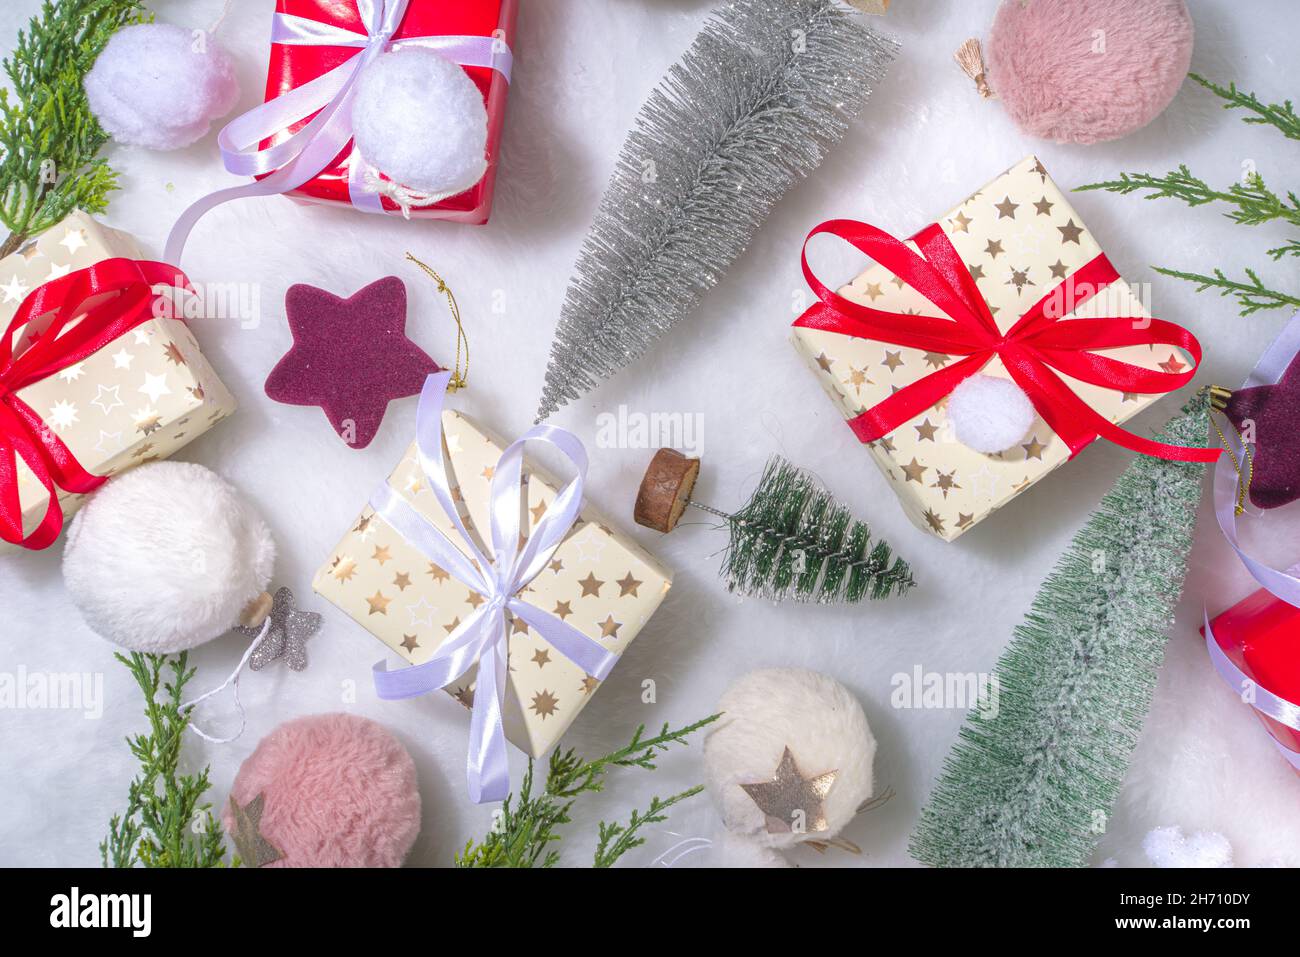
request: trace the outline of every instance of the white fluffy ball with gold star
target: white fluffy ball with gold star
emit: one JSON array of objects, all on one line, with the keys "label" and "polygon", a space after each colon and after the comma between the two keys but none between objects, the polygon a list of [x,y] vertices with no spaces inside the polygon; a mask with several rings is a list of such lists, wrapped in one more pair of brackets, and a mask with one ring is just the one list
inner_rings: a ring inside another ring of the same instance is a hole
[{"label": "white fluffy ball with gold star", "polygon": [[860,704],[844,685],[827,675],[805,669],[785,668],[753,671],[736,680],[723,695],[716,709],[724,714],[705,742],[704,758],[708,790],[721,813],[728,833],[718,844],[729,867],[782,867],[787,861],[776,853],[806,843],[818,848],[839,847],[851,852],[857,848],[840,833],[872,799],[876,742]]}]

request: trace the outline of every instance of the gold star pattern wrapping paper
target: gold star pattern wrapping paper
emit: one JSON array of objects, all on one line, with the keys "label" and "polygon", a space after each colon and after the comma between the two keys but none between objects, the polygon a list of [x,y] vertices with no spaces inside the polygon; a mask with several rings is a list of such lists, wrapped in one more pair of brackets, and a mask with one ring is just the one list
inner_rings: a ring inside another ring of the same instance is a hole
[{"label": "gold star pattern wrapping paper", "polygon": [[[139,464],[167,457],[233,412],[237,403],[200,352],[192,331],[179,320],[161,316],[144,323],[77,364],[18,391],[17,395],[37,412],[90,473],[109,477]],[[104,226],[78,210],[0,262],[0,323],[7,327],[24,298],[38,285],[109,258],[143,258],[132,236]],[[21,457],[17,463],[17,482],[25,532],[30,532],[43,517],[49,497]],[[85,496],[59,491],[66,523]],[[18,549],[0,542],[0,552]]]},{"label": "gold star pattern wrapping paper", "polygon": [[[313,589],[352,617],[408,664],[421,664],[484,599],[424,556],[367,506],[314,577]],[[578,520],[545,569],[522,592],[524,599],[570,624],[609,650],[622,654],[657,608],[671,586],[671,573],[585,503]],[[510,620],[509,657],[504,725],[507,738],[523,752],[538,758],[558,741],[600,684],[518,619]],[[445,411],[442,419],[453,492],[464,522],[486,554],[491,474],[507,444],[459,412]],[[426,487],[413,444],[387,481],[419,514],[456,543],[461,538]],[[531,532],[560,484],[530,461],[526,461],[527,490],[521,524]],[[467,708],[473,703],[474,670],[444,690]]]},{"label": "gold star pattern wrapping paper", "polygon": [[[970,271],[1002,331],[1011,328],[1028,308],[1103,251],[1037,158],[1030,155],[937,220]],[[956,441],[943,400],[867,447],[912,522],[921,529],[951,542],[1069,459],[1069,448],[1038,416],[1019,444],[997,454],[981,454]],[[846,420],[851,419],[899,389],[948,364],[957,357],[814,329],[794,327],[792,342]],[[892,312],[943,317],[931,303],[882,266],[873,265],[837,292],[853,302]],[[1111,391],[1061,375],[1064,381],[1098,413],[1120,424],[1161,397]],[[1150,315],[1122,277],[1063,319],[1109,316],[1144,318]],[[1178,370],[1191,360],[1175,347],[1139,345],[1099,352],[1144,368]],[[984,375],[1009,376],[997,357],[981,370]]]}]

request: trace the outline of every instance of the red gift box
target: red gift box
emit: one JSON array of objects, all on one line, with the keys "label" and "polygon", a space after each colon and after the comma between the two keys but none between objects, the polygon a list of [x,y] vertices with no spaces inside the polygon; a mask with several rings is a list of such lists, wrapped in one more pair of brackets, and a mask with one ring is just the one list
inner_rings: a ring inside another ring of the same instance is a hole
[{"label": "red gift box", "polygon": [[[1300,706],[1300,609],[1261,588],[1213,619],[1211,623],[1212,640],[1240,674],[1234,674],[1229,682],[1249,704],[1266,694]],[[1300,732],[1256,709],[1256,714],[1300,774]],[[1221,673],[1233,671],[1215,663]]]},{"label": "red gift box", "polygon": [[[404,39],[433,36],[489,36],[513,50],[518,0],[458,0],[452,4],[438,0],[412,0],[392,40],[398,44]],[[484,66],[465,66],[465,70],[484,95],[489,122],[487,144],[487,170],[483,178],[471,189],[427,207],[413,207],[409,212],[411,217],[481,224],[488,222],[492,204],[498,155],[509,82],[500,71]],[[340,46],[272,43],[265,97],[267,102],[326,74],[358,53],[356,49]],[[347,162],[353,151],[350,142],[332,162],[312,179],[285,194],[303,202],[351,206]],[[367,33],[356,0],[277,0],[277,13],[328,24],[360,34]],[[306,117],[265,142],[263,146],[275,145],[306,125],[312,117]],[[401,214],[400,208],[387,197],[380,197],[385,211]]]}]

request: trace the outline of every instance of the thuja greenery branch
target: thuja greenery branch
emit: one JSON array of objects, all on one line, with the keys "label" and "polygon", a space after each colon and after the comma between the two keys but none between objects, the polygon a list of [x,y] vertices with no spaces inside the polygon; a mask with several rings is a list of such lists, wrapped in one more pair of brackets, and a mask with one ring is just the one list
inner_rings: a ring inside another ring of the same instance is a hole
[{"label": "thuja greenery branch", "polygon": [[[1146,199],[1174,198],[1194,207],[1216,202],[1227,204],[1232,208],[1224,214],[1236,223],[1252,226],[1278,220],[1300,228],[1300,199],[1293,190],[1280,195],[1267,187],[1259,173],[1253,171],[1226,189],[1216,189],[1192,173],[1185,164],[1161,177],[1145,173],[1121,173],[1119,179],[1084,185],[1079,190],[1105,190],[1126,195],[1146,190]],[[1300,305],[1300,299],[1265,286],[1254,270],[1245,269],[1247,281],[1232,279],[1216,268],[1210,275],[1156,267],[1161,274],[1196,283],[1198,292],[1215,289],[1223,296],[1235,296],[1242,316],[1248,316],[1258,311]],[[1239,91],[1234,82],[1225,88],[1194,73],[1191,78],[1223,100],[1225,109],[1241,109],[1250,114],[1242,117],[1245,123],[1272,126],[1288,138],[1300,140],[1300,121],[1289,99],[1281,104],[1264,104],[1253,94]],[[1274,261],[1300,255],[1300,240],[1292,239],[1266,252]]]},{"label": "thuja greenery branch", "polygon": [[[571,821],[571,810],[580,794],[603,791],[605,773],[614,767],[633,767],[654,771],[657,756],[675,744],[686,745],[689,736],[721,717],[716,714],[674,731],[666,723],[658,734],[646,738],[644,724],[638,728],[629,744],[592,761],[585,760],[572,749],[554,753],[550,758],[546,782],[540,793],[534,794],[534,764],[530,761],[517,794],[506,797],[493,828],[480,842],[469,841],[455,860],[456,866],[468,868],[515,868],[554,867],[561,857],[553,845],[562,839],[558,829]],[[627,824],[601,822],[593,867],[610,867],[626,852],[644,843],[638,832],[647,824],[663,822],[666,809],[698,793],[702,788],[698,786],[667,798],[654,797],[645,812],[634,810]]]},{"label": "thuja greenery branch", "polygon": [[666,810],[676,804],[701,792],[704,785],[699,785],[666,799],[653,797],[647,811],[643,813],[634,809],[627,824],[599,822],[599,840],[593,864],[595,868],[609,868],[626,852],[644,844],[646,839],[638,835],[639,829],[648,824],[661,823],[667,819]]},{"label": "thuja greenery branch", "polygon": [[133,675],[144,697],[149,732],[126,738],[131,751],[141,768],[129,786],[126,811],[111,818],[108,836],[99,846],[104,867],[220,867],[225,852],[221,827],[204,798],[210,786],[208,767],[198,774],[179,774],[180,752],[192,707],[182,707],[184,688],[196,671],[187,665],[187,652],[174,657],[138,653],[114,655]]},{"label": "thuja greenery branch", "polygon": [[1219,289],[1221,297],[1236,296],[1240,309],[1240,315],[1248,316],[1258,311],[1290,306],[1294,308],[1300,307],[1300,298],[1266,288],[1253,269],[1245,269],[1249,284],[1229,279],[1220,269],[1215,268],[1213,276],[1156,267],[1158,273],[1191,282],[1197,283],[1197,293],[1210,289]]},{"label": "thuja greenery branch", "polygon": [[1241,93],[1233,82],[1226,88],[1194,73],[1189,76],[1200,85],[1210,90],[1225,101],[1223,109],[1243,109],[1256,115],[1242,117],[1243,121],[1249,124],[1272,125],[1285,134],[1288,138],[1300,140],[1300,119],[1294,111],[1292,102],[1288,100],[1281,104],[1264,104],[1252,93]]},{"label": "thuja greenery branch", "polygon": [[1126,195],[1141,190],[1151,190],[1145,199],[1176,198],[1191,206],[1199,206],[1218,201],[1232,204],[1235,208],[1224,214],[1235,222],[1247,225],[1256,225],[1279,219],[1300,226],[1300,204],[1294,192],[1289,192],[1284,199],[1267,188],[1258,172],[1249,173],[1243,181],[1232,185],[1226,190],[1217,190],[1192,174],[1186,165],[1180,165],[1178,169],[1160,177],[1139,173],[1121,173],[1119,180],[1096,183],[1078,187],[1081,191],[1102,189]]},{"label": "thuja greenery branch", "polygon": [[41,11],[18,36],[13,54],[2,62],[9,89],[0,89],[0,221],[11,233],[0,247],[0,258],[16,250],[30,237],[54,225],[76,208],[98,213],[105,208],[108,194],[116,187],[116,174],[98,154],[109,138],[90,111],[81,82],[110,37],[123,26],[153,18],[138,0],[44,0]]}]

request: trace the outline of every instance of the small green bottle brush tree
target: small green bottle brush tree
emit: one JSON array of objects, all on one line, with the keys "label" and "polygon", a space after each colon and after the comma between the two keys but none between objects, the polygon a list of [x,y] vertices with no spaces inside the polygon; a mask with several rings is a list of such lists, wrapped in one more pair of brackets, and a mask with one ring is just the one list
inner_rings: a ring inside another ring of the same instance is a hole
[{"label": "small green bottle brush tree", "polygon": [[868,524],[855,518],[809,475],[778,456],[771,457],[750,500],[736,512],[730,513],[690,500],[700,469],[700,461],[670,449],[660,449],[654,456],[640,486],[633,516],[639,524],[663,532],[671,532],[689,506],[719,518],[731,536],[720,573],[731,592],[778,601],[789,598],[801,601],[854,603],[867,599],[881,599],[906,592],[915,584],[908,563],[894,556],[888,541],[874,539]]},{"label": "small green bottle brush tree", "polygon": [[[1185,164],[1161,177],[1143,173],[1122,173],[1120,179],[1081,186],[1079,190],[1106,190],[1123,194],[1147,191],[1146,199],[1175,198],[1193,207],[1219,202],[1233,207],[1224,214],[1236,223],[1253,226],[1278,220],[1300,228],[1300,200],[1292,190],[1282,196],[1267,187],[1261,175],[1252,169],[1240,181],[1220,191],[1194,175]],[[1300,307],[1300,297],[1267,287],[1254,269],[1245,268],[1245,279],[1230,278],[1218,267],[1210,275],[1154,266],[1160,274],[1197,284],[1197,291],[1218,290],[1221,296],[1235,296],[1243,317],[1262,310]],[[1225,109],[1242,109],[1248,114],[1241,118],[1246,124],[1272,126],[1290,140],[1300,140],[1300,119],[1289,100],[1281,104],[1264,104],[1255,94],[1240,92],[1234,83],[1224,88],[1194,73],[1190,78],[1223,100]],[[1292,239],[1266,252],[1273,261],[1300,256],[1300,240]]]}]

